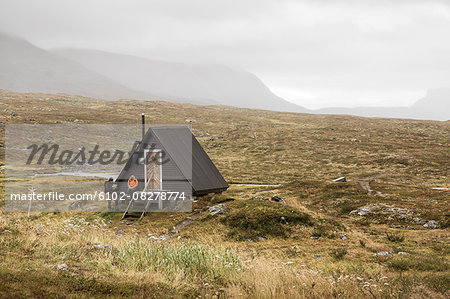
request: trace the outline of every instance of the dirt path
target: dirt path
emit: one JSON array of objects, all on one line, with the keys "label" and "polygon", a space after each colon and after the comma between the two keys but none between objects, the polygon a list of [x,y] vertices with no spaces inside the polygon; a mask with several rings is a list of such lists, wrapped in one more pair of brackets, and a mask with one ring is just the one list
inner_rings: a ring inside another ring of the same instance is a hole
[{"label": "dirt path", "polygon": [[187,218],[173,226],[170,237],[177,234],[183,230],[189,225],[196,219],[204,213],[209,211],[208,210],[204,210],[204,211],[197,212],[197,213],[187,217]]},{"label": "dirt path", "polygon": [[382,193],[378,191],[372,189],[369,182],[375,179],[381,178],[389,176],[389,174],[385,173],[381,173],[379,174],[375,174],[370,176],[362,177],[357,180],[359,185],[361,188],[362,189],[367,192],[368,196],[369,195],[375,194],[382,195]]}]

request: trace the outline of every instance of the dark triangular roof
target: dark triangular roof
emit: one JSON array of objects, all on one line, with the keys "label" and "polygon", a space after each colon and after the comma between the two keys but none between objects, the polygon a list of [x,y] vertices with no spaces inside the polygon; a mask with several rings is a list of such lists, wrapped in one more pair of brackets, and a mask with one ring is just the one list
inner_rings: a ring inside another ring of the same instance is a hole
[{"label": "dark triangular roof", "polygon": [[[142,145],[151,143],[153,137],[162,145],[163,149],[174,162],[180,171],[191,183],[194,195],[199,195],[226,190],[229,186],[228,185],[216,167],[187,126],[151,126],[148,130],[143,140],[144,142],[137,148],[135,152],[142,152]],[[123,170],[117,179],[122,179]]]}]

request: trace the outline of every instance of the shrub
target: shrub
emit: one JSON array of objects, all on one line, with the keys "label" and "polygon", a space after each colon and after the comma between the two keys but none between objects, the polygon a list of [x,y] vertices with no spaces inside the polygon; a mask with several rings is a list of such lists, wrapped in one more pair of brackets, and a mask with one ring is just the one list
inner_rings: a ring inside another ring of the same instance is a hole
[{"label": "shrub", "polygon": [[133,242],[128,242],[123,244],[118,248],[118,252],[113,257],[112,264],[127,269],[133,269],[139,271],[161,271],[167,275],[175,275],[180,272],[187,276],[192,276],[213,279],[219,282],[224,282],[230,279],[239,271],[243,270],[243,266],[237,255],[229,249],[217,248],[204,245],[197,245],[191,244],[178,246],[174,245],[156,244],[140,241],[139,239]]},{"label": "shrub", "polygon": [[364,248],[366,247],[365,241],[361,240],[359,240],[360,246]]},{"label": "shrub", "polygon": [[312,225],[312,220],[309,215],[294,208],[282,205],[277,203],[258,200],[247,200],[233,203],[230,207],[230,211],[226,216],[221,219],[221,222],[230,228],[229,236],[238,240],[245,240],[250,239],[255,240],[259,237],[281,237],[285,238],[289,236],[291,232],[290,226],[295,225]]},{"label": "shrub", "polygon": [[348,200],[344,201],[343,201],[338,204],[337,205],[340,214],[343,215],[347,215],[352,211],[356,209],[362,205],[351,201],[346,201]]},{"label": "shrub", "polygon": [[334,236],[335,235],[331,234],[330,230],[327,226],[323,225],[317,225],[314,229],[311,235],[313,237],[322,237],[333,238]]},{"label": "shrub", "polygon": [[394,233],[387,233],[386,236],[388,241],[395,242],[403,242],[405,238],[405,235],[397,232],[392,232]]},{"label": "shrub", "polygon": [[424,277],[424,281],[427,286],[434,290],[438,292],[443,293],[447,292],[449,290],[450,282],[450,275],[447,273],[432,273]]},{"label": "shrub", "polygon": [[420,257],[402,256],[402,257],[398,256],[393,258],[388,262],[388,266],[393,269],[400,271],[406,271],[410,269],[420,271],[427,271],[440,272],[445,271],[449,269],[448,263],[441,257],[426,257],[422,256]]},{"label": "shrub", "polygon": [[330,252],[330,256],[331,256],[336,259],[340,260],[344,258],[344,256],[348,253],[347,248],[340,247],[342,248],[337,248],[333,250]]}]

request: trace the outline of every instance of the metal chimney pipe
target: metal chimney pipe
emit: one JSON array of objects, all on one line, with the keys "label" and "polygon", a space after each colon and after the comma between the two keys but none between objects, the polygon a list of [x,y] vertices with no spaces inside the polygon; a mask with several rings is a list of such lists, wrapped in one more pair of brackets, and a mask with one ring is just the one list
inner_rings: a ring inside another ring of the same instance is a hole
[{"label": "metal chimney pipe", "polygon": [[142,122],[142,142],[143,142],[145,135],[145,115],[143,112],[141,116]]}]

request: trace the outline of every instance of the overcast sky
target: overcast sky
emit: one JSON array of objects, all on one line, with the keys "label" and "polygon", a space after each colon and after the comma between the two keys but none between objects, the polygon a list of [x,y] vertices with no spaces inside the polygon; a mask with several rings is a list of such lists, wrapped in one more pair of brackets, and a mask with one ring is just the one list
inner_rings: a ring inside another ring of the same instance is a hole
[{"label": "overcast sky", "polygon": [[443,86],[450,86],[450,1],[388,0],[365,1],[361,0],[334,1],[318,0],[312,1],[214,0],[163,0],[159,1],[143,0],[2,0],[0,8],[0,31],[18,35],[43,48],[75,47],[88,48],[130,54],[154,59],[195,63],[217,63],[247,70],[259,76],[273,92],[286,99],[309,108],[332,106],[389,105],[407,105],[424,96],[427,89]]}]

